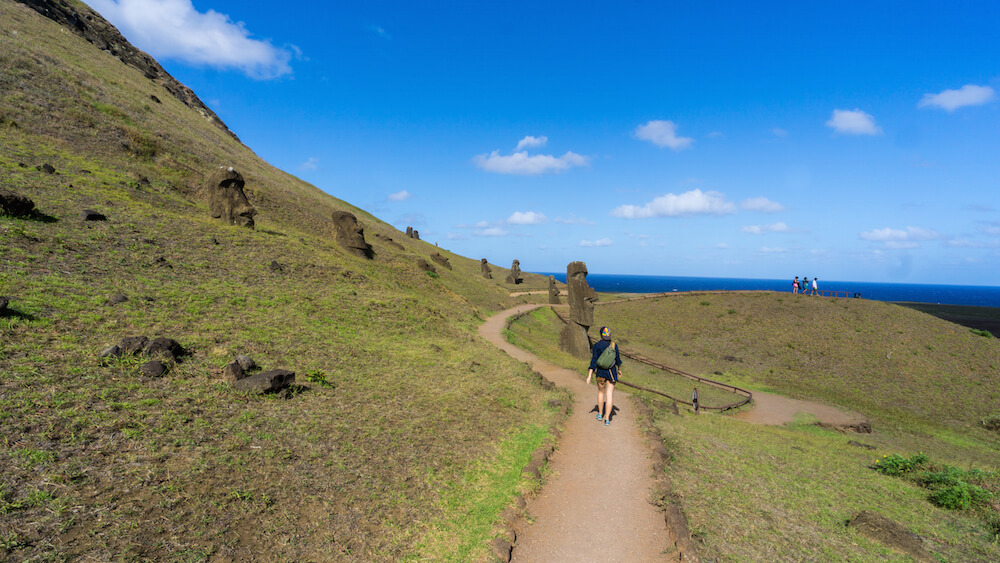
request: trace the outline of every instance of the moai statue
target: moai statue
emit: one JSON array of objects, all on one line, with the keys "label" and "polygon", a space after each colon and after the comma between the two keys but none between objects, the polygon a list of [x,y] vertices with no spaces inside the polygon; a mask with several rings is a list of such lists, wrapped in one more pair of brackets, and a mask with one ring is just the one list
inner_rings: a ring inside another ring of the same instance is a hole
[{"label": "moai statue", "polygon": [[412,226],[407,226],[406,232],[406,236],[410,238],[413,238],[413,230]]},{"label": "moai statue", "polygon": [[590,344],[588,336],[588,328],[593,325],[593,317],[594,303],[597,299],[596,293],[587,283],[586,278],[588,271],[585,263],[581,261],[569,263],[567,270],[568,299],[570,308],[570,319],[560,333],[560,349],[580,358],[590,358]]},{"label": "moai statue", "polygon": [[256,213],[255,209],[249,202],[244,192],[245,183],[241,174],[232,167],[220,167],[209,176],[205,190],[209,201],[210,213],[213,218],[220,218],[228,224],[254,229],[255,224],[253,217]]},{"label": "moai statue", "polygon": [[510,271],[505,281],[506,283],[515,284],[519,284],[523,282],[523,280],[519,266],[519,261],[516,259],[514,259]]},{"label": "moai statue", "polygon": [[346,250],[350,253],[363,258],[372,259],[374,254],[372,247],[365,241],[363,229],[358,223],[356,217],[351,213],[344,211],[334,211],[332,214],[336,235],[337,242]]},{"label": "moai statue", "polygon": [[450,270],[452,269],[449,259],[437,252],[431,253],[431,258],[433,261]]},{"label": "moai statue", "polygon": [[492,271],[488,263],[486,258],[481,258],[481,268],[482,276],[486,279],[492,279]]},{"label": "moai statue", "polygon": [[548,281],[549,284],[548,287],[549,304],[561,304],[561,301],[559,297],[560,291],[556,285],[556,281],[554,277],[550,275]]}]

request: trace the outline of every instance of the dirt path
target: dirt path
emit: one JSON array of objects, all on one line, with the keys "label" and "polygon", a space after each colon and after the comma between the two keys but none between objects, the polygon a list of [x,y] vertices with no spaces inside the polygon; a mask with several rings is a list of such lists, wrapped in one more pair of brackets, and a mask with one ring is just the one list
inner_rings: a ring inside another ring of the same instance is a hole
[{"label": "dirt path", "polygon": [[516,359],[527,363],[549,380],[571,391],[574,403],[556,451],[549,460],[549,474],[539,494],[526,503],[532,523],[521,522],[516,528],[517,538],[512,560],[521,562],[560,561],[586,562],[593,561],[662,561],[669,543],[662,513],[648,502],[654,482],[648,447],[638,430],[630,400],[620,387],[615,392],[616,413],[608,427],[595,420],[596,385],[588,386],[578,373],[555,366],[506,342],[501,335],[508,317],[540,307],[536,304],[527,304],[496,314],[479,328],[480,335]]},{"label": "dirt path", "polygon": [[754,390],[752,408],[735,414],[734,418],[752,423],[768,425],[782,425],[793,421],[796,414],[805,413],[815,416],[817,421],[824,424],[840,427],[847,427],[868,424],[868,420],[861,414],[814,402],[794,399]]}]

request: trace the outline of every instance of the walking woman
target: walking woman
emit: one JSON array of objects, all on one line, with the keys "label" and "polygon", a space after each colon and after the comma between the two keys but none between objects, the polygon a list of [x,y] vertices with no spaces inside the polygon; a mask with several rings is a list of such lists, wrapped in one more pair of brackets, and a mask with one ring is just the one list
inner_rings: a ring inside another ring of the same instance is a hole
[{"label": "walking woman", "polygon": [[589,385],[592,377],[596,374],[598,390],[597,411],[596,419],[599,421],[603,420],[605,425],[609,425],[613,410],[613,395],[614,387],[618,380],[622,363],[617,344],[611,340],[609,327],[602,327],[600,331],[601,339],[592,346],[592,357],[588,371],[587,384]]}]

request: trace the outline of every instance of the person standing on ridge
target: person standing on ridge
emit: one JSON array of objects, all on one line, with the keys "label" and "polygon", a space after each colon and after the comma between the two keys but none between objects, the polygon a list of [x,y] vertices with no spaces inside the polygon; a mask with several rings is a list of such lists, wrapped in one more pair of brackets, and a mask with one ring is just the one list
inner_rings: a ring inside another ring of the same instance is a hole
[{"label": "person standing on ridge", "polygon": [[[618,345],[611,340],[609,327],[601,327],[600,331],[601,339],[592,346],[592,357],[588,371],[587,384],[589,385],[592,377],[596,374],[598,390],[597,412],[596,419],[599,421],[603,420],[605,425],[609,425],[613,410],[613,395],[614,387],[618,380],[622,363]],[[604,410],[602,416],[602,406]]]},{"label": "person standing on ridge", "polygon": [[813,278],[812,283],[812,295],[817,296],[818,294],[818,278]]},{"label": "person standing on ridge", "polygon": [[796,276],[793,282],[793,293],[798,293],[799,287],[799,280],[798,276]]}]

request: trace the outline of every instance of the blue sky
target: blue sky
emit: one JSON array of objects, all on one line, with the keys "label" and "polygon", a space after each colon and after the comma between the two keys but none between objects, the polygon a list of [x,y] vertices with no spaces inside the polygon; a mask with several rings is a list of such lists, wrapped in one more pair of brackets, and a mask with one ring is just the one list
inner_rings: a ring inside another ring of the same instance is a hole
[{"label": "blue sky", "polygon": [[806,275],[832,280],[1000,286],[1000,2],[773,2],[763,8],[747,2],[474,2],[270,2],[211,0],[87,0],[127,37],[193,90],[263,159],[404,230],[411,225],[428,241],[462,255],[506,266],[516,257],[526,271],[563,271],[569,261],[584,260],[593,273],[770,278]]}]

